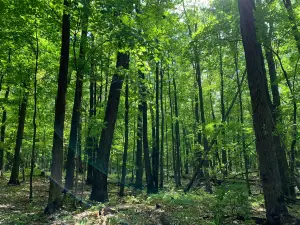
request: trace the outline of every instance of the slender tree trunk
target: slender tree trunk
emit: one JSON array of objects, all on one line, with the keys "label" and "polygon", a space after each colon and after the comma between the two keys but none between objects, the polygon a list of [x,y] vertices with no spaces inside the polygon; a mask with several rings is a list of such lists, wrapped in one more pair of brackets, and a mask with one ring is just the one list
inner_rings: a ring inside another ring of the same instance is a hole
[{"label": "slender tree trunk", "polygon": [[125,128],[124,137],[125,135],[124,149],[122,165],[122,174],[120,188],[119,196],[124,196],[124,189],[126,177],[126,168],[128,147],[129,131],[129,99],[128,101],[129,95],[129,88],[128,81],[129,83],[128,76],[127,74],[126,78],[125,97],[125,119],[124,117]]},{"label": "slender tree trunk", "polygon": [[[0,147],[0,176],[4,175],[3,174],[4,160],[4,149],[3,145],[5,140],[5,131],[6,127],[5,123],[7,118],[7,112],[4,106],[2,106],[2,112],[3,110],[2,119],[2,123],[0,133],[0,142],[3,143]],[[10,67],[11,59],[11,49],[9,49],[8,56],[8,64]],[[7,102],[9,94],[9,86],[6,90],[5,95],[5,102]],[[0,90],[2,89],[3,76],[1,77]],[[8,73],[8,70],[7,71]]]},{"label": "slender tree trunk", "polygon": [[161,144],[160,161],[160,188],[163,188],[164,178],[164,113],[163,96],[163,77],[164,73],[161,67],[160,76],[161,74],[160,91],[160,98],[161,106],[160,104],[161,110]]},{"label": "slender tree trunk", "polygon": [[140,94],[140,98],[138,108],[137,130],[137,141],[136,160],[135,165],[136,163],[136,177],[135,188],[137,189],[141,189],[142,187],[143,167],[142,155],[143,153],[143,101],[145,101],[141,98],[143,97],[142,92],[141,85],[142,87],[142,80],[141,73],[139,70],[139,77],[140,91],[139,89]]},{"label": "slender tree trunk", "polygon": [[8,183],[9,184],[15,185],[19,185],[20,184],[19,179],[19,174],[20,162],[21,158],[20,154],[22,143],[24,130],[26,113],[29,92],[25,89],[27,88],[25,86],[24,91],[23,98],[20,105],[18,117],[19,117],[18,121],[18,125],[16,141],[16,145],[15,150],[13,164],[10,179]]},{"label": "slender tree trunk", "polygon": [[184,127],[183,131],[184,137],[183,137],[185,141],[185,163],[184,161],[185,174],[189,174],[189,159],[190,145],[189,141],[188,141],[186,128]]},{"label": "slender tree trunk", "polygon": [[70,47],[70,16],[67,10],[69,6],[69,0],[64,0],[64,5],[67,9],[64,11],[62,25],[62,40],[61,49],[60,64],[58,80],[58,84],[57,95],[55,105],[55,115],[54,128],[53,141],[52,154],[51,173],[49,195],[48,204],[45,210],[45,213],[51,214],[53,213],[62,206],[62,200],[61,187],[62,181],[63,159],[63,144],[65,112],[66,97],[68,76],[69,49]]},{"label": "slender tree trunk", "polygon": [[282,141],[281,141],[279,132],[277,128],[278,124],[282,123],[280,107],[281,103],[280,102],[280,96],[277,81],[278,83],[277,79],[276,68],[273,53],[270,49],[271,49],[271,39],[273,30],[273,26],[274,25],[270,24],[269,33],[268,37],[265,33],[263,33],[264,37],[264,42],[266,59],[268,64],[270,80],[271,90],[273,98],[273,103],[271,106],[274,125],[273,140],[274,138],[275,147],[278,163],[282,184],[282,190],[284,195],[289,196],[290,194],[290,187],[291,183],[288,165],[286,154],[285,147]]},{"label": "slender tree trunk", "polygon": [[148,136],[148,124],[147,111],[146,88],[144,84],[144,83],[145,78],[143,73],[141,72],[140,71],[140,76],[142,80],[142,84],[144,85],[141,86],[142,90],[142,97],[143,103],[142,101],[143,111],[143,144],[144,156],[145,168],[147,187],[147,193],[155,193],[156,191],[154,185],[151,169],[151,165],[149,153]]},{"label": "slender tree trunk", "polygon": [[[134,165],[135,162],[135,157],[136,151],[135,153],[136,143],[136,120],[134,120],[133,131],[133,144],[132,155],[132,159],[133,165]],[[132,172],[131,179],[131,183],[133,183],[134,179],[134,167],[135,166],[132,166]]]},{"label": "slender tree trunk", "polygon": [[[90,83],[89,88],[89,119],[87,136],[86,143],[86,150],[88,157],[87,173],[87,177],[86,184],[92,184],[93,178],[94,159],[94,155],[96,143],[95,137],[92,136],[93,123],[92,121],[94,116],[96,116],[96,103],[95,105],[96,97],[96,90],[95,69],[95,61],[93,57],[92,56],[91,63]],[[94,37],[91,33],[92,41],[92,49],[94,46]],[[101,101],[101,91],[99,97],[100,99],[100,103]]]},{"label": "slender tree trunk", "polygon": [[[221,92],[220,90],[221,102],[221,111],[222,121],[225,121],[225,112],[224,93],[224,78],[223,63],[222,46],[220,45],[219,53],[220,63],[220,78],[221,76],[220,82]],[[228,173],[227,158],[227,153],[225,148],[224,145],[226,146],[226,141],[225,143],[226,138],[225,133],[225,124],[223,124],[222,127],[222,152],[223,176],[226,177]]]},{"label": "slender tree trunk", "polygon": [[176,169],[175,150],[176,145],[175,143],[174,132],[173,115],[173,105],[171,93],[171,83],[169,73],[168,74],[169,85],[168,89],[169,95],[170,108],[171,124],[171,132],[172,148],[172,161],[173,171],[175,183],[176,183]]},{"label": "slender tree trunk", "polygon": [[159,141],[159,63],[156,63],[156,85],[155,83],[156,91],[156,96],[155,107],[156,111],[155,118],[155,148],[153,148],[152,157],[153,182],[154,184],[155,192],[158,192],[158,183],[159,163],[159,154],[160,150]]},{"label": "slender tree trunk", "polygon": [[29,201],[32,201],[33,195],[33,184],[32,186],[34,169],[35,159],[35,149],[36,133],[37,127],[36,123],[37,105],[37,78],[38,64],[39,50],[39,46],[37,30],[36,31],[36,61],[34,79],[34,105],[33,124],[33,139],[32,148],[31,161],[30,180]]},{"label": "slender tree trunk", "polygon": [[[167,177],[167,182],[169,179],[169,147],[168,143],[169,145],[168,140],[168,124],[166,121],[165,126],[165,132],[166,136],[165,134],[166,142],[166,161]],[[166,105],[168,104],[165,104],[165,115],[167,115],[167,107]],[[165,97],[165,103],[167,103],[167,99]]]},{"label": "slender tree trunk", "polygon": [[[236,52],[234,56],[235,60],[235,68],[237,80],[238,92],[239,104],[240,118],[240,122],[243,128],[244,124],[244,115],[243,108],[242,93],[242,89],[241,91],[242,86],[240,81],[238,63],[238,47],[236,43]],[[251,191],[249,179],[249,161],[246,149],[245,137],[243,129],[242,130],[241,132],[242,148],[244,163],[245,175],[246,179],[246,183],[249,195],[250,193],[251,195]]]},{"label": "slender tree trunk", "polygon": [[[97,167],[94,171],[91,199],[96,201],[103,202],[108,200],[107,182],[108,168],[110,153],[113,137],[117,115],[121,92],[124,76],[116,73],[113,77],[112,80],[109,93],[105,115],[104,120],[104,124],[106,124],[106,127],[102,129],[99,146],[97,149],[96,165]],[[125,53],[118,52],[117,59],[117,63],[116,68],[122,67],[125,69],[129,69],[129,54]]]},{"label": "slender tree trunk", "polygon": [[[0,133],[0,139],[1,143],[4,143],[5,141],[5,133],[6,127],[5,123],[7,118],[7,112],[4,106],[2,106],[3,113],[2,116],[2,123]],[[4,149],[2,145],[0,147],[0,176],[2,176],[2,173],[4,165]],[[8,87],[5,93],[5,102],[7,102],[9,94],[9,87]]]},{"label": "slender tree trunk", "polygon": [[181,178],[180,167],[181,163],[180,156],[180,142],[179,125],[179,112],[178,107],[177,90],[175,78],[173,78],[174,93],[175,113],[176,118],[175,127],[176,145],[176,176],[176,187],[181,186]]},{"label": "slender tree trunk", "polygon": [[248,83],[250,91],[253,115],[252,114],[256,141],[256,147],[259,158],[259,166],[264,195],[266,210],[266,216],[269,224],[280,224],[281,222],[282,215],[287,212],[282,192],[282,186],[274,144],[272,129],[273,125],[271,112],[269,106],[267,91],[267,80],[264,74],[261,61],[263,61],[260,46],[257,40],[256,35],[255,22],[253,13],[254,7],[254,2],[251,0],[239,0],[240,20],[240,25],[246,61],[248,78]]},{"label": "slender tree trunk", "polygon": [[85,52],[87,35],[88,21],[88,16],[87,11],[89,7],[89,0],[85,1],[85,9],[82,18],[82,27],[80,47],[79,54],[79,64],[77,68],[76,85],[73,108],[71,124],[70,132],[70,136],[67,156],[66,169],[66,174],[65,187],[68,191],[73,189],[74,181],[75,156],[77,146],[78,132],[80,121],[80,114],[82,98],[83,78],[83,70],[85,58]]}]

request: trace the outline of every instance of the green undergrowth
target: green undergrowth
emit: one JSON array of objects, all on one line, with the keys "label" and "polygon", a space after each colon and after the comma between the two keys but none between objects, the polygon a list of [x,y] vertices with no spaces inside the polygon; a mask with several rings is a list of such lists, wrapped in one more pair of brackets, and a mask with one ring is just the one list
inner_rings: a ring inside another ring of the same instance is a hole
[{"label": "green undergrowth", "polygon": [[[220,225],[225,224],[256,224],[250,219],[254,216],[264,218],[265,214],[263,202],[263,197],[259,192],[249,197],[245,185],[237,183],[230,183],[215,187],[213,187],[213,194],[209,194],[199,187],[185,194],[183,190],[168,186],[159,192],[158,194],[148,195],[144,191],[137,191],[132,188],[126,188],[126,196],[122,198],[117,197],[118,186],[111,184],[110,201],[104,204],[92,202],[90,207],[71,198],[66,196],[63,209],[53,215],[49,216],[44,215],[43,211],[47,203],[48,195],[48,179],[44,177],[34,176],[34,198],[32,203],[28,202],[29,186],[28,179],[19,186],[7,186],[8,178],[1,178],[0,181],[0,224],[76,224],[80,225],[105,224],[119,225],[132,224],[150,225],[159,224],[180,224],[184,225],[193,224],[197,224]],[[289,207],[289,211],[296,216],[300,213],[299,206],[295,206]],[[84,199],[88,201],[90,186],[85,187]],[[99,214],[104,209],[112,212],[104,216]]]}]

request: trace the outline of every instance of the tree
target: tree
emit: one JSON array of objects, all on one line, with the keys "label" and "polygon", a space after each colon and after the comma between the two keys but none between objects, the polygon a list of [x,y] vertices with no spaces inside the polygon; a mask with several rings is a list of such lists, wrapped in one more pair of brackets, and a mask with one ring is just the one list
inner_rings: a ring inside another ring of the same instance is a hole
[{"label": "tree", "polygon": [[259,156],[259,164],[261,180],[263,188],[266,208],[266,213],[267,221],[271,224],[280,224],[282,214],[287,212],[281,188],[281,181],[274,145],[272,130],[273,123],[272,116],[269,106],[267,94],[267,80],[263,73],[261,48],[257,40],[256,33],[253,11],[254,9],[254,2],[251,0],[239,0],[240,20],[240,25],[242,38],[245,54],[248,78],[248,83],[250,92],[253,115],[253,122],[256,139],[256,149]]},{"label": "tree", "polygon": [[76,81],[76,85],[73,108],[71,125],[70,134],[69,144],[68,148],[66,168],[66,175],[65,188],[68,190],[73,190],[74,180],[75,155],[77,147],[78,131],[80,121],[81,105],[82,99],[83,77],[83,72],[85,61],[86,42],[87,36],[88,20],[89,0],[86,0],[82,16],[82,28],[80,45],[79,56],[79,65],[75,65],[77,71]]},{"label": "tree", "polygon": [[48,204],[45,209],[45,213],[52,214],[62,206],[62,190],[61,186],[62,182],[63,158],[63,140],[64,130],[65,112],[66,98],[68,75],[68,71],[70,40],[70,15],[68,11],[69,4],[69,0],[64,0],[64,5],[65,9],[63,14],[62,23],[61,50],[59,71],[58,78],[58,82],[57,95],[55,103],[55,112],[54,127],[53,140],[52,153],[51,172],[49,194]]},{"label": "tree", "polygon": [[[120,95],[122,87],[124,76],[125,75],[117,73],[113,76],[108,97],[107,105],[104,120],[106,127],[102,129],[99,146],[98,145],[94,172],[93,176],[93,180],[91,196],[91,200],[99,201],[100,202],[104,202],[108,200],[107,180],[109,159],[110,157],[110,153],[113,137],[117,116],[118,108],[120,100]],[[129,69],[129,54],[127,53],[118,52],[117,59],[116,68],[120,68]]]},{"label": "tree", "polygon": [[26,110],[27,109],[28,97],[29,93],[27,89],[26,83],[24,83],[24,91],[23,96],[21,100],[18,116],[19,117],[18,122],[18,127],[16,141],[15,151],[14,155],[13,166],[11,172],[10,180],[9,180],[8,184],[16,185],[20,185],[19,178],[19,170],[21,158],[20,154],[23,138],[25,122]]}]

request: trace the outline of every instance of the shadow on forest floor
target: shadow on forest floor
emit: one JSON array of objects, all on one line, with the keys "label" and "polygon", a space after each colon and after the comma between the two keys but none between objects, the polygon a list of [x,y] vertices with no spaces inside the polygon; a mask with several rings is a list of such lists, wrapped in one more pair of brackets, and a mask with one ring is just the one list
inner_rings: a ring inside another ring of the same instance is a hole
[{"label": "shadow on forest floor", "polygon": [[[230,184],[214,190],[214,194],[208,194],[200,189],[184,195],[183,190],[176,190],[172,187],[168,187],[156,195],[147,196],[143,191],[135,191],[130,188],[126,188],[130,194],[121,199],[115,196],[119,188],[115,185],[111,185],[110,190],[110,202],[106,204],[93,204],[93,206],[87,209],[75,203],[72,198],[66,198],[64,208],[56,214],[49,216],[44,215],[43,211],[47,203],[49,183],[46,177],[34,176],[34,195],[33,202],[29,203],[28,199],[29,193],[29,182],[27,181],[19,186],[7,186],[8,178],[0,178],[0,224],[78,224],[82,225],[87,224],[143,224],[147,225],[154,224],[180,224],[184,225],[193,224],[207,224],[211,225],[224,224],[255,224],[254,217],[258,221],[263,222],[265,214],[263,203],[263,198],[259,191],[253,196],[249,197],[243,194],[243,186],[235,184]],[[87,200],[89,196],[90,186],[79,184],[80,190],[77,196]],[[289,210],[292,215],[300,217],[300,205],[289,206]],[[85,191],[81,195],[81,190]]]}]

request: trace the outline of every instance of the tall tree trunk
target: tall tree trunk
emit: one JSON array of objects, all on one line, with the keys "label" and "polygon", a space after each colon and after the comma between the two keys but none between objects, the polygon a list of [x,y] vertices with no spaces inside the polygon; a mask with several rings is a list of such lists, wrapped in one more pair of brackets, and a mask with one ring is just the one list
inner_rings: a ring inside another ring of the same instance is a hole
[{"label": "tall tree trunk", "polygon": [[185,137],[183,137],[185,141],[185,163],[184,161],[185,174],[189,174],[189,159],[190,145],[189,141],[187,137],[187,132],[185,126],[183,129],[183,136]]},{"label": "tall tree trunk", "polygon": [[139,82],[140,90],[139,88],[140,98],[138,108],[137,128],[137,141],[136,160],[135,165],[136,163],[136,175],[135,188],[137,189],[141,189],[142,187],[143,167],[142,155],[143,153],[143,101],[145,101],[141,98],[143,98],[142,89],[142,82],[143,82],[141,73],[143,72],[139,71]]},{"label": "tall tree trunk", "polygon": [[163,77],[164,73],[161,65],[161,72],[160,70],[161,79],[160,86],[160,90],[161,114],[161,143],[160,160],[160,188],[163,188],[164,178],[164,113],[163,96]]},{"label": "tall tree trunk", "polygon": [[173,78],[174,93],[175,111],[176,120],[175,125],[176,144],[176,181],[176,186],[181,186],[181,175],[180,170],[181,166],[180,153],[180,142],[179,125],[179,112],[178,107],[177,90],[175,78]]},{"label": "tall tree trunk", "polygon": [[155,85],[156,89],[155,94],[156,92],[155,103],[155,107],[156,111],[155,118],[155,148],[153,148],[152,157],[152,166],[153,174],[152,172],[153,177],[153,181],[155,190],[155,192],[158,192],[158,183],[159,163],[159,154],[160,150],[159,141],[159,99],[159,64],[157,61],[156,66],[156,83]]},{"label": "tall tree trunk", "polygon": [[[95,61],[93,57],[92,56],[91,63],[90,81],[89,90],[89,119],[87,136],[86,143],[86,151],[88,156],[87,175],[86,184],[92,184],[93,178],[94,159],[94,155],[96,143],[95,137],[92,135],[93,123],[92,121],[94,116],[96,115],[96,103],[95,105],[96,99],[96,88],[95,67]],[[91,33],[92,43],[92,49],[94,46],[94,37]],[[99,97],[101,103],[101,91]],[[102,85],[102,81],[101,80],[101,85]],[[101,87],[100,91],[101,89],[102,91],[102,86]]]},{"label": "tall tree trunk", "polygon": [[[117,115],[121,92],[124,76],[121,74],[115,73],[112,79],[109,93],[105,115],[104,120],[104,124],[106,124],[106,127],[102,129],[99,145],[97,149],[96,166],[97,167],[94,171],[92,190],[91,195],[91,199],[96,201],[103,202],[108,200],[107,183],[108,168],[110,153],[113,137]],[[117,59],[116,68],[122,67],[125,69],[129,69],[129,54],[125,53],[118,52]]]},{"label": "tall tree trunk", "polygon": [[273,103],[271,107],[274,125],[274,129],[273,136],[278,163],[282,184],[282,190],[284,195],[289,196],[290,194],[290,187],[291,183],[288,165],[286,154],[285,147],[282,141],[281,141],[279,132],[277,128],[278,124],[282,123],[281,113],[280,106],[281,105],[280,100],[280,96],[277,82],[277,77],[275,63],[273,53],[271,50],[271,39],[273,30],[273,26],[274,25],[270,24],[268,37],[265,33],[263,33],[264,37],[264,42],[266,59],[268,64],[270,80],[271,90],[273,98]]},{"label": "tall tree trunk", "polygon": [[74,185],[74,177],[75,159],[75,155],[77,147],[78,132],[80,120],[80,115],[82,98],[83,76],[83,70],[85,58],[85,53],[87,34],[88,22],[88,18],[89,0],[86,0],[84,8],[84,12],[82,16],[82,28],[80,45],[79,54],[79,64],[77,68],[76,85],[73,107],[72,117],[71,121],[70,136],[68,148],[66,167],[66,173],[65,188],[68,190],[72,190]]},{"label": "tall tree trunk", "polygon": [[[225,121],[225,112],[224,93],[224,79],[223,62],[222,47],[221,44],[219,49],[220,67],[220,85],[221,89],[220,93],[221,99],[220,97],[221,103],[221,111],[222,121]],[[227,163],[227,153],[225,148],[224,145],[226,146],[226,144],[225,139],[226,141],[225,133],[225,129],[224,125],[226,124],[223,124],[222,127],[222,152],[223,176],[226,177],[228,172],[227,169],[228,168]]]},{"label": "tall tree trunk", "polygon": [[53,213],[62,206],[61,184],[62,184],[63,157],[63,141],[65,113],[66,98],[68,75],[69,49],[70,47],[70,16],[68,12],[69,2],[68,0],[64,0],[64,5],[66,8],[63,15],[62,24],[62,40],[61,47],[60,64],[58,80],[58,84],[57,95],[55,105],[55,116],[54,127],[53,142],[52,153],[51,174],[49,194],[48,204],[44,212],[51,214]]},{"label": "tall tree trunk", "polygon": [[[134,120],[133,131],[133,144],[132,155],[132,159],[133,165],[134,165],[135,162],[135,157],[136,151],[135,153],[136,143],[136,120]],[[134,179],[134,167],[135,166],[132,166],[132,172],[131,179],[131,183],[133,183]]]},{"label": "tall tree trunk", "polygon": [[[4,149],[3,145],[5,140],[5,131],[6,127],[5,123],[7,118],[7,112],[4,106],[2,106],[2,112],[3,110],[2,119],[2,123],[0,133],[0,142],[2,143],[0,147],[0,175],[1,177],[3,173],[4,161]],[[11,49],[9,49],[8,56],[8,64],[10,67],[11,59]],[[9,86],[6,90],[5,95],[5,102],[7,102],[9,94]],[[3,76],[1,77],[0,90],[2,89]],[[6,68],[8,69],[8,67]],[[6,71],[8,72],[8,70]]]},{"label": "tall tree trunk", "polygon": [[34,84],[34,104],[33,123],[33,137],[32,148],[31,161],[30,180],[29,201],[32,201],[33,195],[33,184],[32,186],[34,169],[35,159],[35,150],[36,132],[37,128],[36,123],[37,105],[37,78],[38,64],[39,50],[39,46],[37,30],[36,31],[36,61],[35,65]]},{"label": "tall tree trunk", "polygon": [[[2,176],[2,172],[4,165],[4,150],[3,146],[5,139],[5,133],[6,127],[5,123],[7,118],[7,112],[4,106],[2,106],[3,113],[2,116],[2,123],[0,133],[0,142],[3,144],[0,147],[0,176]],[[9,87],[8,87],[5,93],[5,102],[7,102],[9,94]]]},{"label": "tall tree trunk", "polygon": [[[240,118],[240,122],[243,128],[244,124],[244,114],[243,110],[242,91],[242,85],[240,81],[238,63],[238,47],[236,43],[236,52],[234,56],[235,62],[235,68],[237,81],[238,91],[239,104]],[[246,183],[249,195],[250,193],[251,195],[251,191],[249,179],[249,161],[246,149],[245,137],[243,129],[242,128],[241,134],[242,146],[242,150],[244,161],[244,167],[245,171]]]},{"label": "tall tree trunk", "polygon": [[143,144],[144,156],[145,168],[147,187],[147,193],[155,193],[156,190],[155,189],[152,174],[151,169],[151,165],[149,153],[148,136],[148,127],[147,108],[146,91],[147,91],[144,83],[145,79],[144,75],[141,71],[140,74],[140,76],[142,80],[142,87],[141,85],[142,91],[142,97],[143,103],[142,101],[143,111]]},{"label": "tall tree trunk", "polygon": [[280,224],[283,213],[287,212],[282,192],[282,186],[274,144],[272,129],[273,125],[272,116],[269,106],[267,91],[267,80],[264,74],[262,66],[262,58],[261,49],[256,37],[255,21],[253,13],[254,7],[254,2],[251,0],[239,0],[240,20],[240,26],[245,54],[248,78],[248,82],[251,98],[253,123],[256,139],[256,148],[259,158],[259,166],[264,195],[266,210],[266,216],[269,224]]},{"label": "tall tree trunk", "polygon": [[29,92],[26,90],[26,86],[24,89],[23,98],[20,105],[18,117],[18,125],[16,141],[16,145],[15,150],[13,164],[10,179],[8,183],[9,184],[15,185],[19,185],[20,184],[19,179],[19,174],[20,160],[21,160],[20,156],[20,152],[22,144],[24,130],[26,113]]},{"label": "tall tree trunk", "polygon": [[124,189],[126,177],[126,168],[128,147],[129,129],[129,124],[128,126],[129,120],[129,99],[128,101],[129,95],[129,88],[128,81],[129,83],[128,74],[126,77],[125,97],[125,119],[124,117],[125,129],[124,135],[125,137],[124,148],[122,166],[122,174],[120,188],[119,196],[124,196]]},{"label": "tall tree trunk", "polygon": [[[166,161],[167,177],[167,182],[169,179],[169,157],[170,159],[169,154],[169,150],[168,135],[168,123],[166,122],[165,128],[166,146]],[[164,114],[167,115],[167,99],[165,96],[165,107],[164,111],[165,110]]]},{"label": "tall tree trunk", "polygon": [[170,75],[168,72],[168,78],[169,82],[168,87],[169,85],[168,90],[170,106],[171,125],[171,132],[172,148],[172,152],[171,150],[172,156],[172,163],[173,171],[175,182],[176,184],[176,169],[175,150],[176,145],[175,143],[174,132],[173,115],[173,103],[171,93],[171,84]]}]

